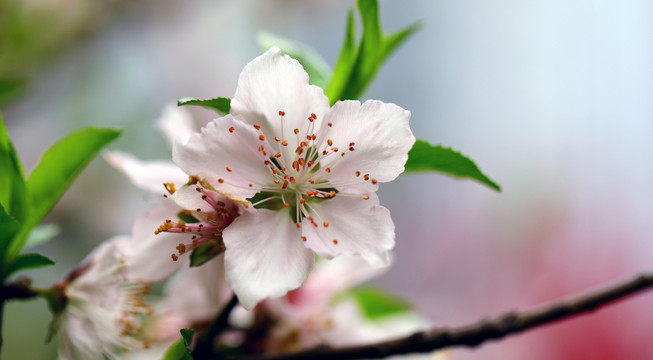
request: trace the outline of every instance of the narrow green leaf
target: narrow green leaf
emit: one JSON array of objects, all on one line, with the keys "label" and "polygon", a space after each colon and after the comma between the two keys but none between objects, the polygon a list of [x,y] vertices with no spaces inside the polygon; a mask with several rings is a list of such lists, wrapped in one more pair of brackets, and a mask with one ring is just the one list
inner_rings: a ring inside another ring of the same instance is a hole
[{"label": "narrow green leaf", "polygon": [[0,284],[8,275],[7,273],[9,265],[14,261],[13,257],[9,255],[7,250],[11,245],[19,230],[19,224],[9,215],[0,203]]},{"label": "narrow green leaf", "polygon": [[357,5],[362,20],[363,30],[360,44],[356,46],[354,22],[352,13],[350,11],[345,39],[341,53],[332,78],[326,93],[332,104],[337,100],[356,99],[364,92],[373,79],[381,65],[396,48],[419,28],[420,24],[416,23],[384,37],[379,18],[379,8],[377,0],[358,0]]},{"label": "narrow green leaf", "polygon": [[5,276],[8,276],[18,271],[54,265],[55,262],[43,255],[36,253],[29,253],[25,254],[21,254],[16,257],[11,264],[6,273]]},{"label": "narrow green leaf", "polygon": [[311,47],[302,43],[277,35],[264,31],[260,31],[257,37],[257,41],[262,52],[274,46],[281,48],[283,54],[286,54],[295,59],[302,65],[308,74],[310,83],[324,89],[327,85],[332,73],[332,70],[326,61]]},{"label": "narrow green leaf", "polygon": [[224,97],[219,97],[211,99],[201,100],[188,97],[178,99],[177,104],[178,106],[191,105],[201,106],[210,110],[214,110],[223,115],[230,113],[230,105],[231,99]]},{"label": "narrow green leaf", "polygon": [[26,192],[26,187],[22,167],[20,160],[10,139],[1,116],[0,114],[0,203],[4,205],[6,212],[19,222],[22,223],[27,214],[28,208],[28,202]]},{"label": "narrow green leaf", "polygon": [[377,0],[358,0],[357,4],[361,17],[363,25],[363,30],[361,44],[353,75],[353,80],[347,88],[350,92],[345,92],[344,99],[354,99],[359,97],[363,92],[371,81],[376,73],[383,60],[383,35],[380,23],[378,4]]},{"label": "narrow green leaf", "polygon": [[27,183],[27,190],[29,198],[30,209],[29,218],[24,222],[18,239],[9,250],[12,254],[18,253],[24,244],[31,229],[38,224],[56,203],[78,174],[99,151],[103,147],[120,135],[119,130],[87,127],[69,134],[52,145],[43,155],[41,159],[28,178]]},{"label": "narrow green leaf", "polygon": [[189,328],[184,328],[180,330],[184,344],[185,348],[189,351],[191,350],[190,347],[191,346],[194,333],[194,330]]},{"label": "narrow green leaf", "polygon": [[60,234],[61,228],[55,224],[51,223],[49,224],[43,224],[35,227],[29,235],[23,248],[25,249],[37,246],[45,243]]},{"label": "narrow green leaf", "polygon": [[340,97],[351,76],[351,75],[357,55],[356,44],[356,31],[354,15],[353,11],[349,11],[348,15],[346,32],[340,54],[335,66],[331,80],[325,92],[331,103],[332,106],[336,101],[341,99]]},{"label": "narrow green leaf", "polygon": [[389,293],[379,288],[371,286],[362,286],[350,290],[349,292],[359,305],[365,317],[371,320],[377,320],[384,317],[395,315],[406,312],[412,311],[412,307],[404,300]]},{"label": "narrow green leaf", "polygon": [[432,145],[423,140],[417,140],[413,147],[408,154],[408,160],[405,167],[406,172],[421,171],[437,171],[462,178],[467,178],[475,180],[496,190],[501,192],[501,187],[496,183],[485,175],[471,159],[452,149],[438,145]]},{"label": "narrow green leaf", "polygon": [[193,359],[190,348],[190,345],[192,341],[194,330],[190,329],[182,329],[180,330],[182,337],[170,346],[166,352],[162,360],[191,360]]},{"label": "narrow green leaf", "polygon": [[400,45],[417,31],[421,29],[423,25],[421,21],[418,21],[406,27],[384,37],[384,41],[383,54],[382,58],[384,60]]},{"label": "narrow green leaf", "polygon": [[206,242],[193,250],[190,256],[190,266],[193,267],[199,266],[203,264],[212,259],[219,254],[224,251],[224,250],[221,244],[221,239],[213,239]]}]

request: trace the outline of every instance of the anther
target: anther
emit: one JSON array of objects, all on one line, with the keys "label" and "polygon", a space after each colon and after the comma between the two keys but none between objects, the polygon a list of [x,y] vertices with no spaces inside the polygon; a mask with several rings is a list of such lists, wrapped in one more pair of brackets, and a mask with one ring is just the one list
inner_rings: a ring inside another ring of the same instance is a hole
[{"label": "anther", "polygon": [[219,183],[224,183],[224,179],[220,178],[218,180]]},{"label": "anther", "polygon": [[288,141],[284,140],[283,140],[281,144],[284,146],[287,146],[288,145]]},{"label": "anther", "polygon": [[370,199],[369,195],[365,194],[364,196],[363,194],[363,199],[365,200],[369,200]]},{"label": "anther", "polygon": [[295,134],[298,134],[299,133],[299,129],[297,128],[295,128],[294,131]]},{"label": "anther", "polygon": [[356,171],[355,174],[357,177],[361,175],[360,171]]},{"label": "anther", "polygon": [[226,169],[228,172],[232,172],[232,168],[228,166],[227,165]]},{"label": "anther", "polygon": [[173,261],[178,261],[178,256],[175,254],[171,254],[171,257]]},{"label": "anther", "polygon": [[278,111],[279,116],[285,116],[285,112],[280,110],[279,113]]},{"label": "anther", "polygon": [[307,240],[306,236],[301,236],[302,241],[306,242]]},{"label": "anther", "polygon": [[303,198],[300,199],[300,204],[303,204],[307,201]]},{"label": "anther", "polygon": [[235,129],[232,125],[229,129],[229,132],[232,133],[233,133]]},{"label": "anther", "polygon": [[259,140],[264,141],[265,140],[265,136],[262,134],[260,135],[259,136]]},{"label": "anther", "polygon": [[290,205],[289,203],[284,203],[283,206],[284,207],[288,208]]},{"label": "anther", "polygon": [[328,173],[332,172],[330,171],[332,170],[328,167],[324,169],[326,170],[325,171]]},{"label": "anther", "polygon": [[332,139],[327,139],[327,143],[330,147],[331,145],[332,147],[333,143]]},{"label": "anther", "polygon": [[372,178],[371,180],[372,184],[377,184],[378,182],[376,178]]},{"label": "anther", "polygon": [[276,142],[280,142],[281,141],[280,138],[275,136],[275,138],[274,138]]},{"label": "anther", "polygon": [[253,124],[253,126],[255,129],[260,130],[261,126],[256,124]]},{"label": "anther", "polygon": [[333,239],[332,241],[334,245],[337,245],[338,244],[338,240],[337,239]]}]

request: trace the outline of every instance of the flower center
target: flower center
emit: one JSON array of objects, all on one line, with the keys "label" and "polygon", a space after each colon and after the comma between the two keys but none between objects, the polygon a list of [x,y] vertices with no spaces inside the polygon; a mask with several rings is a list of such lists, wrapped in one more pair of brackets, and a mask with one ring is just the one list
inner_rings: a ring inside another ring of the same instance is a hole
[{"label": "flower center", "polygon": [[[205,189],[200,183],[199,179],[195,177],[191,177],[188,185],[196,185],[195,190],[201,194],[201,199],[211,206],[211,211],[203,211],[202,209],[184,210],[179,213],[177,222],[167,218],[154,232],[156,235],[162,232],[192,234],[191,242],[187,243],[179,243],[177,247],[178,254],[173,253],[171,257],[173,261],[178,261],[178,256],[204,245],[208,247],[207,251],[217,254],[226,250],[222,241],[222,232],[239,214],[237,206],[235,203],[212,191]],[[171,195],[175,192],[174,184],[163,184]]]}]

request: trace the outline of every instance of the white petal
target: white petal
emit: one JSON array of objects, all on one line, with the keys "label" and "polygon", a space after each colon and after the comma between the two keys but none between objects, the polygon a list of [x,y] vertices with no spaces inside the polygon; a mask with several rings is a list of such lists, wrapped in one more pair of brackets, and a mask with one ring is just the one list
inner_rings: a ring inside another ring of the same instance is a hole
[{"label": "white petal", "polygon": [[190,210],[195,210],[199,209],[204,212],[207,213],[214,211],[213,207],[208,203],[202,199],[202,193],[197,191],[198,186],[194,184],[187,184],[178,189],[170,198],[177,204],[180,208]]},{"label": "white petal", "polygon": [[[231,102],[231,115],[241,115],[248,123],[261,125],[263,133],[271,137],[277,136],[281,139],[289,142],[288,146],[282,148],[275,145],[275,150],[291,153],[297,148],[297,139],[293,131],[297,127],[300,131],[300,136],[305,136],[310,123],[307,118],[313,113],[318,117],[315,125],[320,123],[322,118],[329,108],[329,102],[322,89],[316,86],[309,85],[309,76],[298,61],[287,56],[282,56],[279,48],[273,47],[265,53],[251,61],[243,70],[240,75],[236,92]],[[282,121],[279,115],[279,111],[286,112]],[[284,132],[281,131],[281,124],[283,120]]]},{"label": "white petal", "polygon": [[161,204],[152,207],[144,214],[135,219],[130,239],[124,240],[120,243],[126,254],[129,267],[128,272],[128,279],[133,282],[154,282],[164,279],[188,264],[189,256],[180,256],[178,261],[171,260],[171,254],[176,252],[176,246],[180,243],[185,243],[190,241],[189,235],[162,232],[155,236],[154,232],[166,219],[177,220],[177,215],[181,209],[172,201],[166,201]]},{"label": "white petal", "polygon": [[[337,196],[335,198],[312,204],[312,207],[319,216],[319,220],[312,212],[311,215],[318,224],[315,228],[306,218],[302,222],[302,234],[307,237],[307,245],[320,255],[329,258],[339,254],[359,254],[373,266],[383,266],[388,265],[389,261],[388,251],[394,247],[394,226],[388,210],[378,204],[378,197],[374,194],[369,194],[370,198],[366,201],[361,197]],[[322,221],[328,221],[328,227],[323,226]]]},{"label": "white petal", "polygon": [[176,142],[173,147],[173,161],[188,174],[195,175],[211,184],[215,189],[234,200],[241,201],[254,195],[266,184],[272,182],[271,176],[267,167],[264,163],[270,155],[264,156],[258,149],[258,145],[264,145],[268,141],[259,141],[259,132],[251,126],[236,120],[230,115],[211,121],[200,133],[195,134],[185,143]]},{"label": "white petal", "polygon": [[[322,128],[325,137],[332,140],[334,147],[347,152],[341,160],[338,154],[332,154],[320,162],[322,168],[330,167],[331,171],[328,178],[332,185],[347,184],[354,182],[362,182],[364,174],[369,174],[370,182],[373,177],[380,182],[392,181],[403,171],[408,157],[408,152],[416,140],[409,127],[410,112],[396,105],[370,100],[361,105],[358,101],[339,101],[331,109],[326,116]],[[354,142],[354,151],[348,151],[351,142]],[[363,175],[356,177],[356,170]],[[332,126],[328,127],[329,122]]]},{"label": "white petal", "polygon": [[130,154],[118,151],[106,151],[103,155],[107,162],[128,176],[128,177],[134,184],[142,189],[159,194],[166,194],[167,192],[162,184],[165,182],[171,182],[178,186],[180,186],[188,181],[188,176],[178,167],[169,161],[151,161],[145,162],[138,159]]},{"label": "white petal", "polygon": [[196,128],[194,122],[190,113],[187,109],[180,107],[175,104],[169,104],[165,106],[161,115],[156,122],[156,126],[166,137],[170,144],[174,144],[175,141],[185,142],[192,134],[196,132]]},{"label": "white petal", "polygon": [[260,209],[255,212],[243,214],[224,230],[223,237],[226,248],[225,255],[225,268],[227,280],[238,297],[239,301],[245,308],[250,309],[264,298],[281,296],[300,286],[313,266],[314,260],[313,252],[305,247],[300,237],[300,231],[291,220],[287,211],[275,211]]},{"label": "white petal", "polygon": [[230,294],[224,273],[224,261],[222,255],[217,257],[198,267],[189,267],[180,272],[165,289],[165,297],[157,308],[157,312],[173,312],[182,316],[190,323],[206,322],[212,320],[222,308],[227,301]]}]

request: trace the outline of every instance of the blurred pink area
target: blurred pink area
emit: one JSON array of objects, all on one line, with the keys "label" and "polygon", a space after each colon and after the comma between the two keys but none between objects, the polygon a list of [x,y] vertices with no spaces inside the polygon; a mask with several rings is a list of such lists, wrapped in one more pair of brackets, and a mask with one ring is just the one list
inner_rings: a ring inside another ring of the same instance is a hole
[{"label": "blurred pink area", "polygon": [[[470,0],[451,2],[416,1],[409,3],[380,1],[383,27],[391,31],[422,18],[426,26],[390,58],[364,97],[395,103],[412,111],[412,127],[416,137],[454,147],[474,159],[482,170],[504,187],[502,194],[470,181],[460,181],[436,174],[410,174],[380,188],[381,203],[391,210],[398,233],[394,266],[377,281],[408,300],[438,325],[461,325],[511,310],[532,306],[649,270],[653,256],[653,85],[653,25],[649,18],[653,5],[640,2],[532,2]],[[263,2],[241,1],[141,2],[124,10],[114,21],[42,70],[24,97],[2,109],[5,122],[29,170],[44,147],[71,129],[90,124],[125,128],[124,136],[110,146],[149,159],[170,157],[168,146],[152,127],[165,104],[184,96],[203,98],[233,95],[239,70],[259,53],[255,41],[256,31],[267,30],[312,45],[333,65],[337,57],[347,11],[355,1],[288,0]],[[653,330],[653,293],[646,293],[589,315],[474,348],[451,350],[451,359],[651,359],[653,344],[648,337]],[[85,171],[48,219],[61,225],[65,231],[54,241],[40,249],[59,262],[55,271],[33,272],[37,282],[48,283],[75,265],[93,247],[109,236],[130,231],[130,220],[158,198],[144,195],[99,158]],[[7,334],[6,358],[52,358],[46,350],[18,341],[37,328],[43,330],[48,318],[27,321],[32,327],[19,328],[30,305],[11,304],[5,327],[17,326],[17,332]],[[216,115],[194,108],[193,113],[204,123]]]}]

